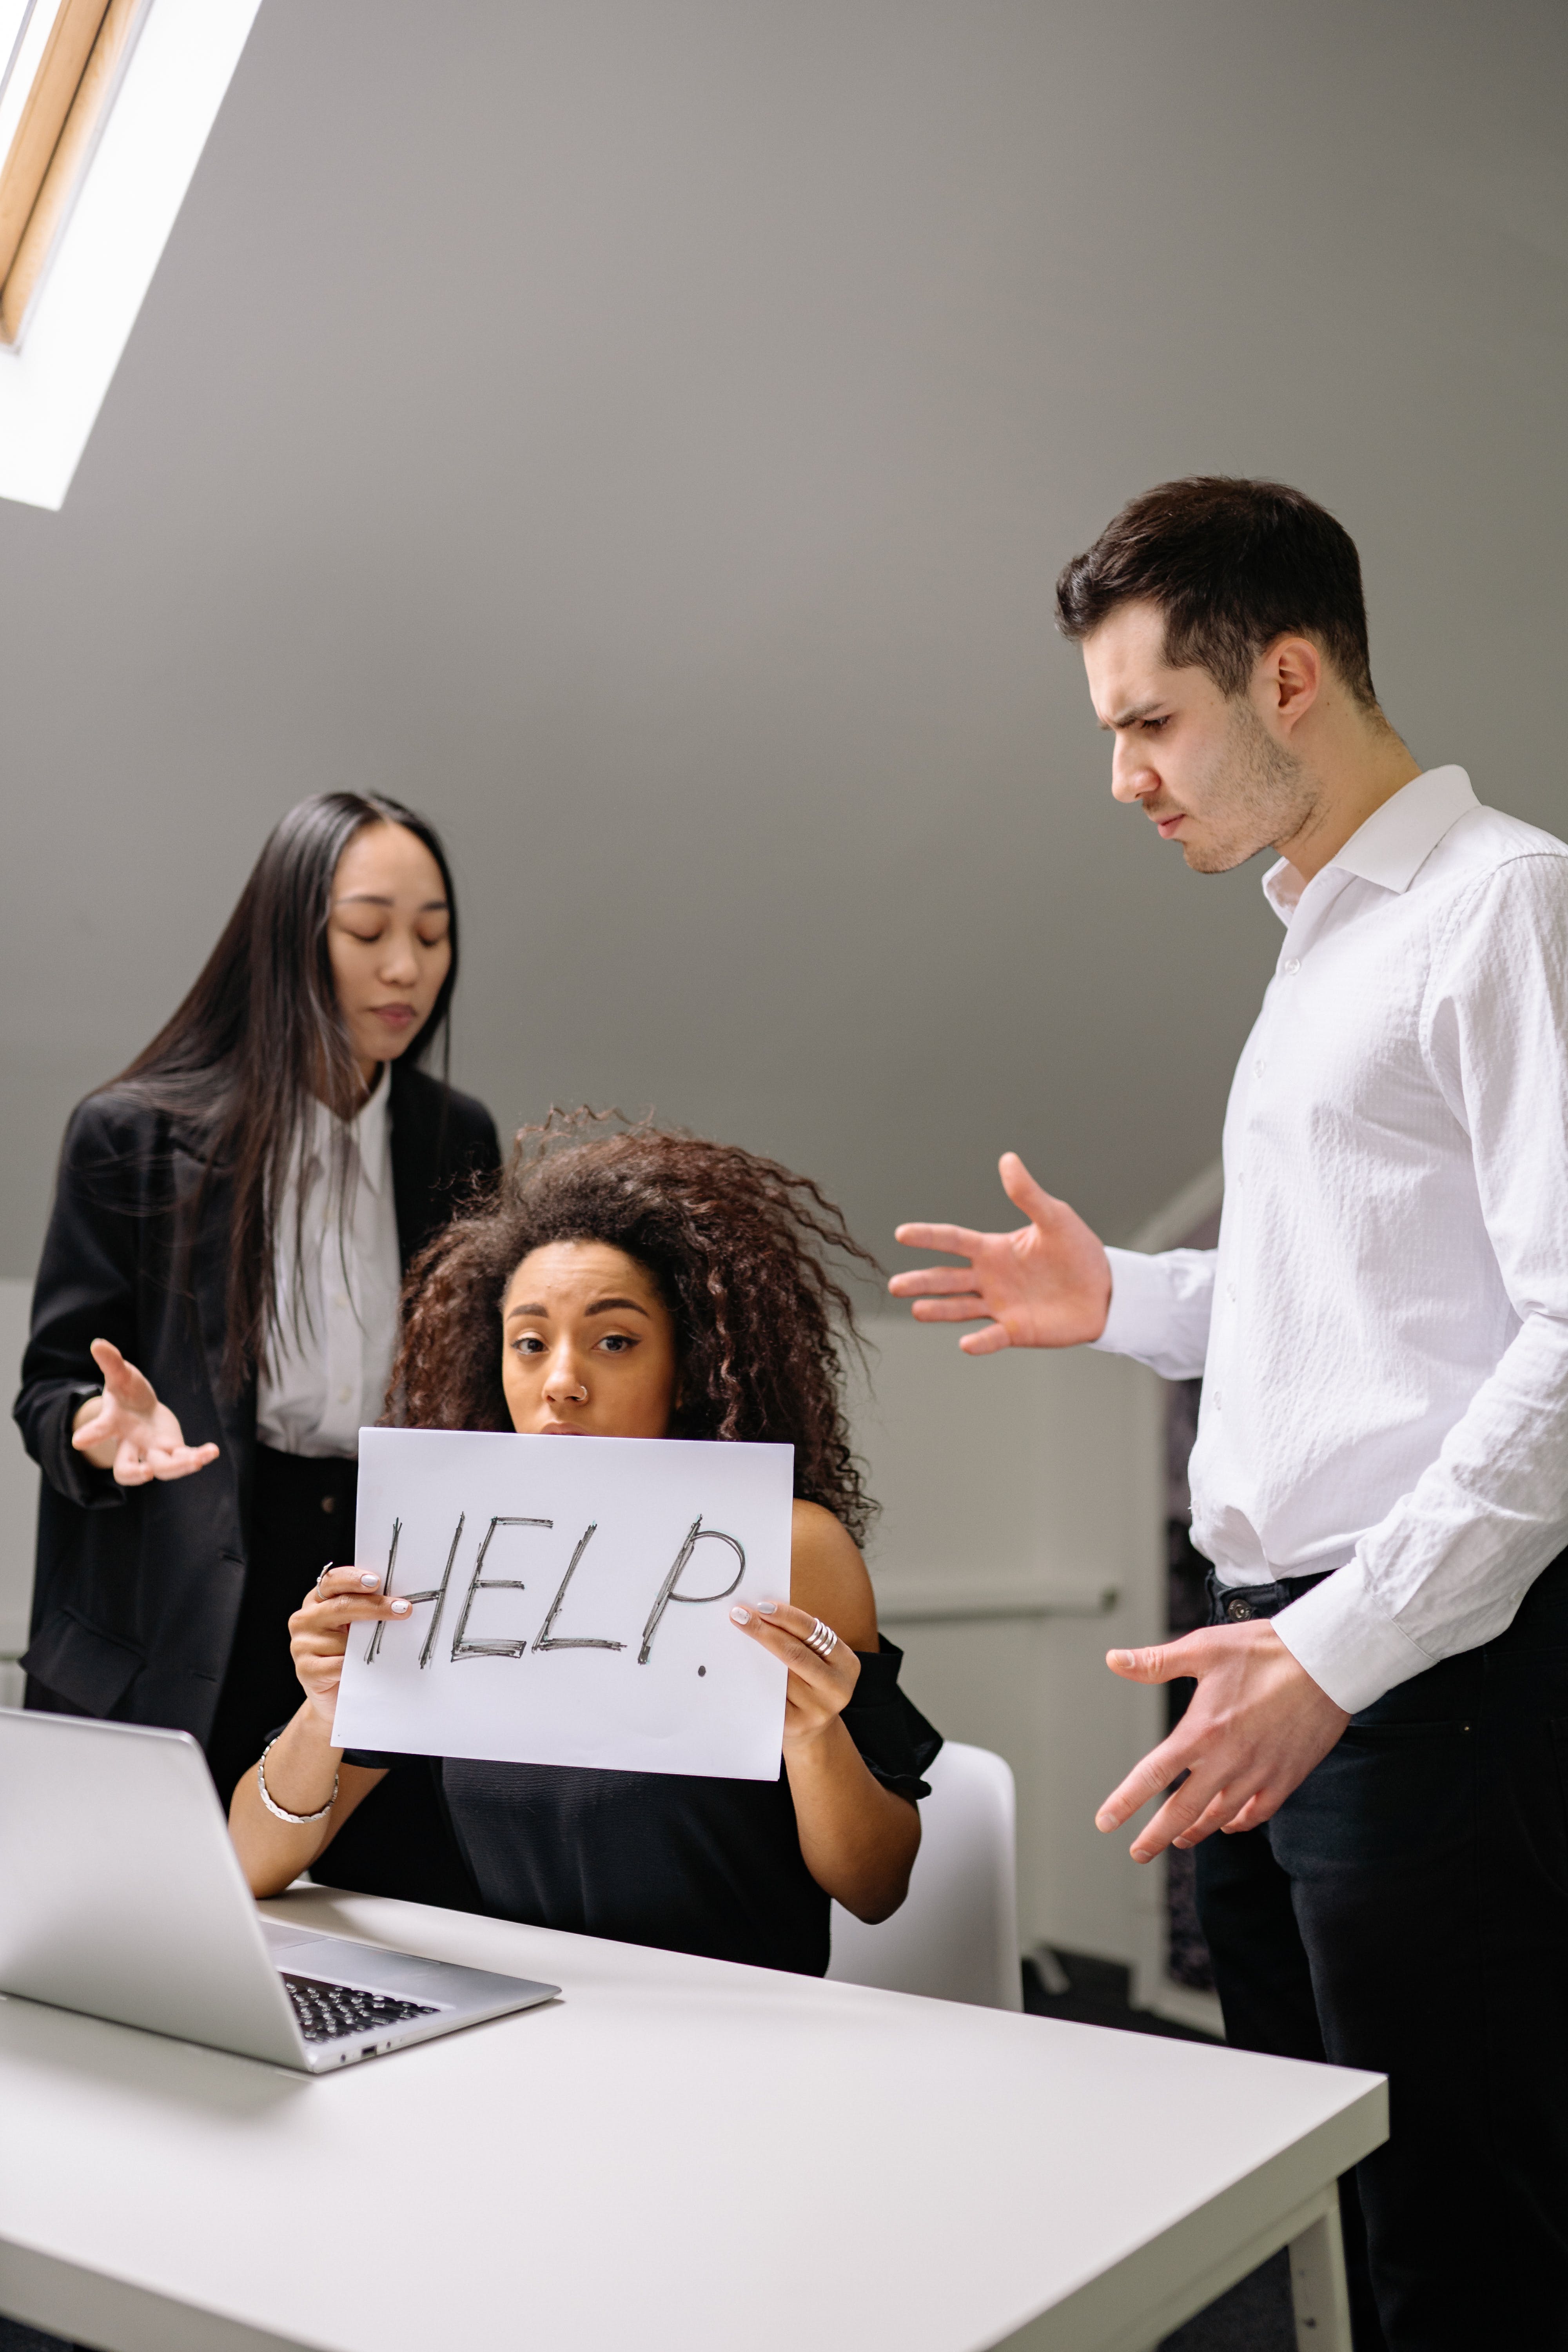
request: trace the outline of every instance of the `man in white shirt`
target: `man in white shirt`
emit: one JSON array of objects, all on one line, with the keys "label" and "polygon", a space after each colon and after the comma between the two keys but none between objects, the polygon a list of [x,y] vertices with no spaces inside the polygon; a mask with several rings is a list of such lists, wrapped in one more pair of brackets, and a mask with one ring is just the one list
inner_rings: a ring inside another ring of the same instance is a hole
[{"label": "man in white shirt", "polygon": [[1131,502],[1058,582],[1058,625],[1081,646],[1096,712],[1115,739],[1112,785],[1205,874],[1276,849],[1263,886],[1286,933],[1226,1112],[1225,1214],[1215,1252],[1110,1252],[1008,1154],[1002,1181],[1029,1223],[1006,1234],[911,1224],[899,1239],[967,1261],[894,1278],[921,1320],[988,1318],[963,1347],[1099,1345],[1205,1385],[1191,1473],[1194,1543],[1213,1561],[1211,1628],[1150,1652],[1110,1654],[1113,1670],[1146,1683],[1196,1678],[1183,1720],[1107,1801],[1097,1823],[1109,1831],[1167,1791],[1132,1853],[1197,1845],[1199,1906],[1233,2042],[1388,2072],[1393,2135],[1344,2200],[1357,2352],[1543,2352],[1568,2345],[1568,847],[1479,803],[1461,769],[1421,770],[1374,700],[1356,550],[1332,517],[1282,485],[1205,478],[1165,485]]}]

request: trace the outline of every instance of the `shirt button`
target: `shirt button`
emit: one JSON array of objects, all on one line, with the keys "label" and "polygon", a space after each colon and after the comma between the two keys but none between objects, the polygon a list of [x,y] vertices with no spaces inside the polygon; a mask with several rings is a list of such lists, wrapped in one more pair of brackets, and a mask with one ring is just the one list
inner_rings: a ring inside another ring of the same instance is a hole
[{"label": "shirt button", "polygon": [[1212,1408],[1216,1413],[1221,1410],[1222,1402],[1222,1396],[1217,1389],[1212,1391],[1211,1399]]},{"label": "shirt button", "polygon": [[352,1388],[346,1384],[340,1387],[337,1392],[338,1402],[346,1403],[350,1401],[353,1393]]},{"label": "shirt button", "polygon": [[1265,1058],[1259,1057],[1255,1060],[1255,1075],[1260,1077],[1264,1075],[1267,1066]]},{"label": "shirt button", "polygon": [[1226,1616],[1232,1622],[1240,1622],[1249,1620],[1253,1613],[1251,1606],[1245,1599],[1236,1598],[1227,1602],[1226,1608]]},{"label": "shirt button", "polygon": [[1287,975],[1293,976],[1299,973],[1300,967],[1300,959],[1290,958],[1284,961],[1280,970]]},{"label": "shirt button", "polygon": [[348,1308],[350,1302],[347,1293],[341,1291],[334,1295],[333,1303],[334,1307],[340,1310]]},{"label": "shirt button", "polygon": [[1237,1296],[1237,1287],[1233,1282],[1226,1285],[1226,1296],[1228,1302],[1235,1304]]}]

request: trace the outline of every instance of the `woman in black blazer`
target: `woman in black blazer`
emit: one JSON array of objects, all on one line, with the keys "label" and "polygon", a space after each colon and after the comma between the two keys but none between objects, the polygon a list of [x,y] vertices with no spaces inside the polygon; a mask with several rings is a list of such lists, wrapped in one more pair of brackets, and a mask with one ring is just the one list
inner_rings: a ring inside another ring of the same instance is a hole
[{"label": "woman in black blazer", "polygon": [[284,1622],[327,1560],[352,1555],[357,1425],[378,1417],[396,1332],[400,1276],[463,1193],[500,1162],[494,1124],[482,1106],[418,1066],[445,1024],[458,967],[456,911],[445,852],[429,824],[392,801],[333,793],[300,803],[275,830],[205,970],[169,1024],[119,1079],[81,1104],[68,1129],[15,1416],[43,1474],[26,1706],[187,1729],[204,1743],[222,1797],[298,1700]]}]

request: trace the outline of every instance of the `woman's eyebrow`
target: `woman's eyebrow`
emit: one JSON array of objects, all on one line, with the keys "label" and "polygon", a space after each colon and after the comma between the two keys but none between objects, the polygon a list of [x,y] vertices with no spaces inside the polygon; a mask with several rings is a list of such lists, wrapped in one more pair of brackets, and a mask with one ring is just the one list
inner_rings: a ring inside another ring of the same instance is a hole
[{"label": "woman's eyebrow", "polygon": [[[637,1302],[626,1297],[611,1297],[593,1303],[584,1311],[586,1317],[612,1311],[629,1311],[640,1314],[649,1320],[647,1310]],[[548,1319],[551,1310],[543,1304],[519,1304],[508,1310],[506,1319],[510,1320],[519,1316],[535,1317]]]},{"label": "woman's eyebrow", "polygon": [[[333,902],[338,905],[364,904],[391,908],[396,904],[395,900],[386,895],[363,891],[356,893],[342,895]],[[418,912],[449,911],[449,903],[444,897],[421,903]]]}]

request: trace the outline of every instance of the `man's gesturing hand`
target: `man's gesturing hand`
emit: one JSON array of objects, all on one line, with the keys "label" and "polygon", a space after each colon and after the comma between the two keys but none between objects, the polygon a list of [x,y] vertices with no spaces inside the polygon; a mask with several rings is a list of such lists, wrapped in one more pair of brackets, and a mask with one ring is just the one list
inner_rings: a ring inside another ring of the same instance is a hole
[{"label": "man's gesturing hand", "polygon": [[1113,1673],[1146,1685],[1195,1676],[1197,1687],[1175,1730],[1135,1768],[1100,1809],[1095,1824],[1103,1832],[1120,1828],[1145,1803],[1186,1773],[1187,1777],[1135,1838],[1132,1858],[1145,1863],[1171,1844],[1190,1848],[1216,1830],[1245,1832],[1264,1823],[1339,1739],[1352,1718],[1309,1677],[1267,1620],[1203,1630],[1152,1649],[1110,1652],[1106,1659]]},{"label": "man's gesturing hand", "polygon": [[984,1234],[947,1224],[905,1223],[896,1229],[896,1240],[909,1247],[951,1253],[968,1261],[963,1266],[934,1266],[896,1275],[888,1286],[892,1296],[912,1299],[914,1318],[925,1321],[963,1321],[990,1317],[982,1328],[961,1338],[961,1349],[976,1355],[1015,1346],[1068,1347],[1094,1340],[1105,1330],[1112,1284],[1108,1258],[1100,1240],[1068,1204],[1044,1192],[1016,1154],[1009,1152],[999,1161],[1003,1189],[1030,1222],[1007,1233]]}]

